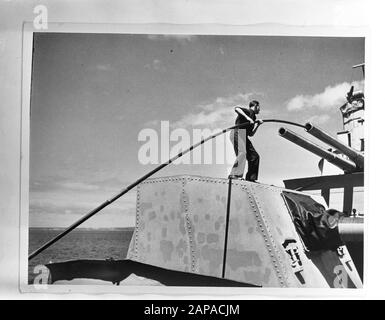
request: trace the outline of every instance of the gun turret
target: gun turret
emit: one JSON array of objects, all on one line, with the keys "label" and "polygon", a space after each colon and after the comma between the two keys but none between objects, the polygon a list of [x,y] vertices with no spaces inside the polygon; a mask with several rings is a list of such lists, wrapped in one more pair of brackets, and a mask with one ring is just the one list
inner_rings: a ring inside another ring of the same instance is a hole
[{"label": "gun turret", "polygon": [[357,151],[334,138],[327,133],[310,123],[307,123],[305,126],[307,132],[309,133],[323,142],[335,148],[345,155],[351,160],[352,160],[358,169],[363,170],[364,166],[364,158],[363,154]]},{"label": "gun turret", "polygon": [[279,134],[286,139],[315,154],[325,159],[329,162],[338,167],[347,173],[354,172],[357,167],[355,163],[349,160],[343,158],[327,150],[304,138],[287,129],[283,127],[279,129]]}]

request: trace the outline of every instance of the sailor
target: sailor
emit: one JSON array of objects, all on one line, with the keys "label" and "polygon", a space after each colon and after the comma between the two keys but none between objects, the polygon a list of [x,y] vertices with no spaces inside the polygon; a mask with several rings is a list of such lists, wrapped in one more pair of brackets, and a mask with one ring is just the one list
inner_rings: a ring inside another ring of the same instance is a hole
[{"label": "sailor", "polygon": [[264,122],[261,120],[256,120],[256,116],[260,111],[259,101],[254,100],[249,103],[249,108],[244,108],[239,106],[235,107],[235,111],[237,114],[235,124],[240,124],[250,122],[249,126],[232,130],[230,136],[231,141],[233,145],[236,156],[236,159],[228,179],[242,179],[243,177],[246,161],[247,159],[248,167],[248,171],[246,175],[246,180],[251,181],[258,181],[259,163],[260,159],[259,155],[253,146],[249,138],[253,136],[259,127]]}]

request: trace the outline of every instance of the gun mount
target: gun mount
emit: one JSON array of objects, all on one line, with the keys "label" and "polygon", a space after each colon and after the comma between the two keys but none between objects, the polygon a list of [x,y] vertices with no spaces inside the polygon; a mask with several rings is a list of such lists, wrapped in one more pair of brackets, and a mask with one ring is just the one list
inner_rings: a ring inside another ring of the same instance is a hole
[{"label": "gun mount", "polygon": [[334,165],[338,167],[346,172],[354,172],[357,168],[355,163],[347,159],[345,159],[331,152],[300,136],[296,134],[290,130],[283,127],[279,129],[279,134],[286,139],[315,154],[325,159]]},{"label": "gun mount", "polygon": [[330,135],[319,128],[310,123],[306,123],[305,127],[307,132],[318,139],[327,144],[335,148],[352,160],[356,166],[359,171],[362,171],[364,167],[364,156],[359,152],[341,142],[334,138]]}]

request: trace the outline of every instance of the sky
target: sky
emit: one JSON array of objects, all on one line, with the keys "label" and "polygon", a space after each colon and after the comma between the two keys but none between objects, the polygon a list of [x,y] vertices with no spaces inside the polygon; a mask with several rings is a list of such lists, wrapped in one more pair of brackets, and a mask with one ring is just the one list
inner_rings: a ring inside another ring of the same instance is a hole
[{"label": "sky", "polygon": [[[274,118],[304,123],[310,120],[332,134],[342,130],[342,121],[339,109],[352,83],[357,89],[363,86],[361,71],[350,67],[364,61],[364,38],[345,38],[166,35],[90,34],[36,33],[34,43],[31,102],[30,175],[30,226],[65,227],[153,168],[156,164],[143,164],[137,156],[144,143],[137,138],[144,129],[158,134],[158,161],[169,138],[161,134],[161,121],[169,121],[171,133],[188,132],[192,138],[193,129],[204,128],[212,130],[232,126],[235,120],[234,105],[246,106],[252,98],[260,101],[262,119]],[[278,136],[279,124],[263,124],[251,140],[261,157],[260,182],[282,186],[283,179],[318,175],[318,157],[294,145]],[[133,190],[84,224],[83,227],[125,227],[134,225],[135,194]],[[233,155],[230,145],[226,150],[230,160],[227,164],[185,164],[171,165],[155,175],[166,176],[178,174],[193,174],[217,177],[227,177]],[[302,135],[307,136],[300,128],[289,128]],[[171,149],[177,142],[170,142]]]}]

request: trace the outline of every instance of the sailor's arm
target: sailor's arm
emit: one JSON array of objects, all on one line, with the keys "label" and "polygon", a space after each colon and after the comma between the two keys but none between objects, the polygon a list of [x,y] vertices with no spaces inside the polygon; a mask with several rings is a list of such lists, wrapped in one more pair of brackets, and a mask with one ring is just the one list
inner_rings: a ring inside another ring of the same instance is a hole
[{"label": "sailor's arm", "polygon": [[253,136],[256,132],[259,127],[263,122],[263,120],[256,120],[255,122],[255,126],[250,135],[251,136]]},{"label": "sailor's arm", "polygon": [[246,119],[252,124],[254,124],[255,123],[253,119],[252,119],[239,107],[235,107],[235,112],[241,115]]}]

